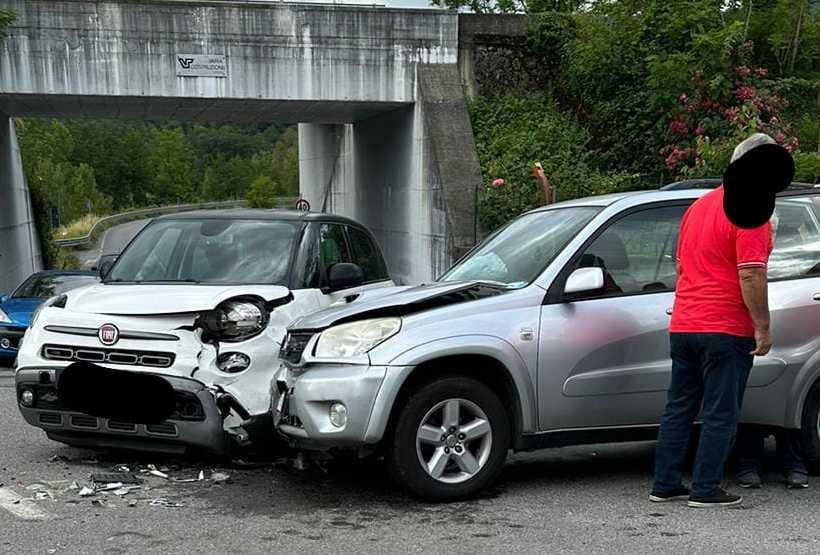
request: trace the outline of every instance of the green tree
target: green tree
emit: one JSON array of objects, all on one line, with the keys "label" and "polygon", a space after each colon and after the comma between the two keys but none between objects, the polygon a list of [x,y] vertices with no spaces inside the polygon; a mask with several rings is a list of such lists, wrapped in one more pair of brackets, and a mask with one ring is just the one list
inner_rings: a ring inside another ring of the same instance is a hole
[{"label": "green tree", "polygon": [[71,159],[76,164],[84,163],[94,168],[94,172],[99,190],[112,198],[114,209],[121,210],[146,204],[146,193],[151,187],[151,176],[146,132],[140,124],[115,121],[85,121],[70,122],[68,126],[76,144]]},{"label": "green tree", "polygon": [[212,201],[243,198],[254,179],[265,172],[253,163],[252,158],[238,157],[227,159],[219,157],[205,171],[202,190],[202,198]]},{"label": "green tree", "polygon": [[269,177],[264,175],[256,178],[251,185],[247,193],[246,199],[249,207],[256,208],[272,208],[276,207],[276,198],[282,195],[282,188]]},{"label": "green tree", "polygon": [[270,154],[270,173],[273,181],[279,184],[282,196],[293,196],[298,195],[299,189],[298,135],[296,127],[290,127],[279,137]]},{"label": "green tree", "polygon": [[0,40],[6,36],[6,28],[12,24],[16,19],[16,14],[9,10],[0,10]]},{"label": "green tree", "polygon": [[166,204],[178,202],[192,202],[198,199],[195,166],[195,152],[182,130],[177,127],[153,130],[149,158],[149,163],[152,173],[150,192],[147,197],[150,201],[161,204]]}]

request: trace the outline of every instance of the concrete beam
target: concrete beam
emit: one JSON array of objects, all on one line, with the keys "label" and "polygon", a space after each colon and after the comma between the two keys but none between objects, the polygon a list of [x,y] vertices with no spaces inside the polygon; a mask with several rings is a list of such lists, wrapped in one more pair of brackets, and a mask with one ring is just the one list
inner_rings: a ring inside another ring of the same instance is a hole
[{"label": "concrete beam", "polygon": [[[152,99],[149,116],[163,118],[168,111],[152,101],[186,98],[188,103],[212,100],[276,101],[272,105],[255,104],[262,116],[287,121],[334,122],[342,118],[352,121],[379,111],[366,108],[363,104],[398,105],[415,102],[415,64],[420,63],[457,63],[457,15],[443,10],[410,10],[282,3],[248,4],[240,2],[207,3],[158,1],[102,2],[83,0],[0,0],[0,9],[12,9],[18,16],[0,50],[0,96],[7,96],[0,108],[11,114],[54,115],[38,99],[46,94],[57,99],[59,113],[73,116],[81,107],[62,112],[75,98],[117,97],[120,106]],[[227,63],[227,77],[177,76],[178,54],[225,55]],[[98,102],[86,105],[84,116],[116,117],[111,108]],[[215,120],[229,118],[223,108],[201,114]],[[19,95],[32,95],[28,104]]]}]

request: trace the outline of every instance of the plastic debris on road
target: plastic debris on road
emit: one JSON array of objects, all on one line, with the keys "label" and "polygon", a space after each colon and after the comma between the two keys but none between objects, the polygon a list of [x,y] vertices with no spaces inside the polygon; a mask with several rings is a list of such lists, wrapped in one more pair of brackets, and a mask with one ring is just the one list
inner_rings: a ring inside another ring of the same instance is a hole
[{"label": "plastic debris on road", "polygon": [[89,487],[85,486],[79,491],[79,496],[82,497],[87,497],[95,495],[95,490]]},{"label": "plastic debris on road", "polygon": [[213,482],[218,483],[222,483],[226,482],[230,479],[230,475],[226,473],[222,472],[213,472],[210,478]]},{"label": "plastic debris on road", "polygon": [[134,473],[126,472],[113,472],[111,473],[96,473],[91,475],[91,480],[96,484],[118,483],[123,484],[142,484],[142,479]]},{"label": "plastic debris on road", "polygon": [[177,508],[185,506],[180,502],[175,502],[165,497],[160,497],[154,499],[149,502],[149,505],[153,507],[164,507]]}]

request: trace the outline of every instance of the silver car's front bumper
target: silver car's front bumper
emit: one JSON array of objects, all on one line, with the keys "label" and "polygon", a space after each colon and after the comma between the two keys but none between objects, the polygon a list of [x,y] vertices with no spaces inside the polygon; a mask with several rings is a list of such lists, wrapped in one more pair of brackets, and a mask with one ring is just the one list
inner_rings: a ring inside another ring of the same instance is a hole
[{"label": "silver car's front bumper", "polygon": [[[287,439],[296,446],[307,449],[351,448],[377,443],[382,439],[392,404],[404,375],[410,371],[411,367],[347,365],[323,365],[310,367],[307,371],[295,372],[283,366],[273,381],[272,406],[274,426]],[[347,423],[342,427],[335,426],[330,420],[330,408],[335,403],[341,403],[347,408]]]},{"label": "silver car's front bumper", "polygon": [[[223,429],[223,422],[213,394],[200,382],[193,379],[169,376],[161,376],[171,384],[175,392],[182,392],[189,400],[200,404],[202,413],[195,418],[173,417],[159,424],[149,425],[114,420],[66,410],[61,404],[56,392],[56,384],[61,368],[38,367],[19,369],[15,376],[18,407],[25,420],[30,424],[44,430],[49,438],[72,445],[100,448],[117,448],[181,454],[190,449],[217,455],[226,454],[232,441]],[[36,400],[34,407],[25,406],[20,400],[21,391],[25,388],[36,390]],[[104,393],[110,395],[129,395],[126,391]]]}]

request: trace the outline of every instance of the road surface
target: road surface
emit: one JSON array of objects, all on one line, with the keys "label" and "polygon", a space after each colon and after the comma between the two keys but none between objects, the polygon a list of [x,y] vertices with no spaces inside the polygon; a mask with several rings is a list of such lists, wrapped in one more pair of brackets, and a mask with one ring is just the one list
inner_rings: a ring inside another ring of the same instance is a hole
[{"label": "road surface", "polygon": [[92,244],[88,250],[77,250],[76,254],[80,260],[82,269],[89,269],[95,264],[101,255],[108,254],[116,254],[120,253],[136,234],[140,232],[151,219],[144,219],[124,223],[110,228],[103,232],[96,242]]},{"label": "road surface", "polygon": [[[653,445],[649,443],[568,448],[515,456],[507,466],[497,486],[480,499],[456,503],[425,503],[395,490],[379,465],[346,467],[326,472],[316,468],[298,470],[282,461],[250,469],[219,461],[176,460],[155,456],[73,449],[47,440],[42,431],[25,425],[17,411],[9,372],[0,371],[0,420],[5,424],[0,439],[0,531],[0,552],[37,553],[219,553],[293,553],[498,552],[669,553],[673,552],[816,553],[820,550],[820,532],[815,523],[820,510],[820,481],[809,490],[788,491],[778,483],[750,493],[742,509],[693,510],[680,503],[659,505],[647,502]],[[123,497],[112,494],[81,497],[71,484],[88,485],[90,473],[110,471],[118,464],[126,464],[134,472],[153,464],[174,479],[197,479],[203,470],[204,481],[176,482],[142,473],[144,484]]]}]

